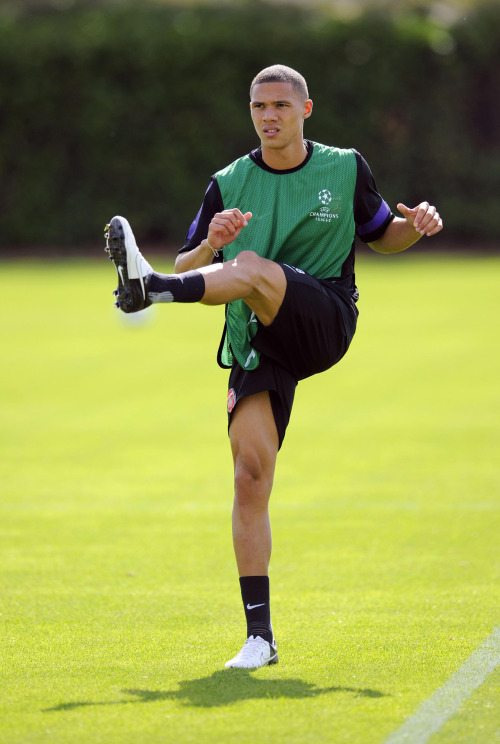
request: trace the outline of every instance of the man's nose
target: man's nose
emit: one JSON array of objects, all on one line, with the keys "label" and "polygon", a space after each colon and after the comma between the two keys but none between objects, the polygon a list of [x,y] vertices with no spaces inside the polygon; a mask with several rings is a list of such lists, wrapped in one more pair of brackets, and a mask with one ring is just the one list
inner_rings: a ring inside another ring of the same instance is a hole
[{"label": "man's nose", "polygon": [[264,110],[264,114],[263,117],[265,120],[276,119],[277,117],[277,112],[275,108],[276,107],[268,107]]}]

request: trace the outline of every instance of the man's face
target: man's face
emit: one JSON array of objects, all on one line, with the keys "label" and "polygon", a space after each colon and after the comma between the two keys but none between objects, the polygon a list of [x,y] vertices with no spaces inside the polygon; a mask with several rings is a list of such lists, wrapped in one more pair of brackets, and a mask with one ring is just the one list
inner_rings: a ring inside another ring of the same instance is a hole
[{"label": "man's face", "polygon": [[312,103],[311,99],[303,100],[290,83],[278,82],[256,84],[252,89],[250,106],[252,119],[257,133],[264,148],[283,149],[302,139],[304,119],[311,115]]}]

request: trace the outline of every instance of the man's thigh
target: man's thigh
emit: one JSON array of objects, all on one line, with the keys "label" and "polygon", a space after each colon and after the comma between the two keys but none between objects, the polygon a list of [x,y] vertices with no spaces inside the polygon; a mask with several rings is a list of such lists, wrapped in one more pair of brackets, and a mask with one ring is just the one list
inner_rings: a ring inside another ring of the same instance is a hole
[{"label": "man's thigh", "polygon": [[228,413],[228,422],[230,437],[233,420],[247,397],[254,397],[260,393],[265,392],[270,401],[273,418],[273,424],[278,436],[278,447],[281,447],[290,418],[297,383],[297,379],[282,367],[266,357],[262,355],[258,366],[255,370],[249,371],[244,369],[235,361],[229,377],[227,405]]},{"label": "man's thigh", "polygon": [[[356,310],[347,310],[346,302],[330,286],[299,270],[283,265],[287,281],[287,287],[283,301],[274,321],[268,327],[260,324],[252,345],[260,352],[286,369],[299,380],[328,369],[338,362],[344,355],[352,339],[356,323]],[[348,311],[352,314],[352,323],[347,327],[344,316]]]},{"label": "man's thigh", "polygon": [[264,326],[271,324],[274,320],[282,303],[287,283],[284,270],[281,264],[259,256],[255,252],[247,250],[237,255],[234,259],[201,267],[197,270],[205,277],[205,292],[201,302],[207,305],[225,304],[240,299],[246,303],[259,319]]},{"label": "man's thigh", "polygon": [[267,473],[274,472],[274,466],[279,446],[279,440],[268,390],[244,397],[240,402],[234,412],[229,428],[229,435],[235,465],[238,458],[242,458],[248,462],[250,468],[254,465],[263,468]]}]

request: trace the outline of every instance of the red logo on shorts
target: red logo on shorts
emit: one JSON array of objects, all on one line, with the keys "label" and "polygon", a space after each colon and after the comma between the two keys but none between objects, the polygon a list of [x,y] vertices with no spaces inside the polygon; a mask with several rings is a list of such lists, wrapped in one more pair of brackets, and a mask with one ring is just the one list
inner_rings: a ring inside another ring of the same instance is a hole
[{"label": "red logo on shorts", "polygon": [[228,392],[227,397],[227,409],[229,413],[231,413],[235,406],[236,402],[236,395],[235,391],[232,387]]}]

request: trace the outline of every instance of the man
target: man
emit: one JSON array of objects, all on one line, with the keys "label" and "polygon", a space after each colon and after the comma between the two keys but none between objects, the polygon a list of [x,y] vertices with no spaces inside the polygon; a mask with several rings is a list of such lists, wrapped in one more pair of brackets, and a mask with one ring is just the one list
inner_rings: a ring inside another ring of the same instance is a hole
[{"label": "man", "polygon": [[235,492],[232,522],[233,540],[247,625],[247,641],[227,667],[255,668],[279,661],[270,618],[268,569],[271,553],[271,532],[268,507],[277,455],[283,441],[298,381],[331,367],[345,355],[356,328],[358,295],[354,279],[354,242],[355,232],[377,252],[392,253],[406,249],[423,235],[432,236],[442,229],[442,220],[434,207],[425,202],[412,209],[398,203],[402,218],[395,217],[377,190],[367,162],[354,150],[342,150],[303,140],[303,125],[313,108],[304,77],[290,68],[278,64],[260,71],[251,84],[249,110],[262,146],[217,173],[211,181],[200,210],[177,257],[174,275],[156,274],[137,249],[128,221],[115,216],[107,228],[107,249],[118,271],[117,305],[125,312],[134,312],[155,302],[198,302],[209,305],[226,304],[226,323],[218,359],[221,366],[231,368],[228,397],[229,435],[233,455]]}]

